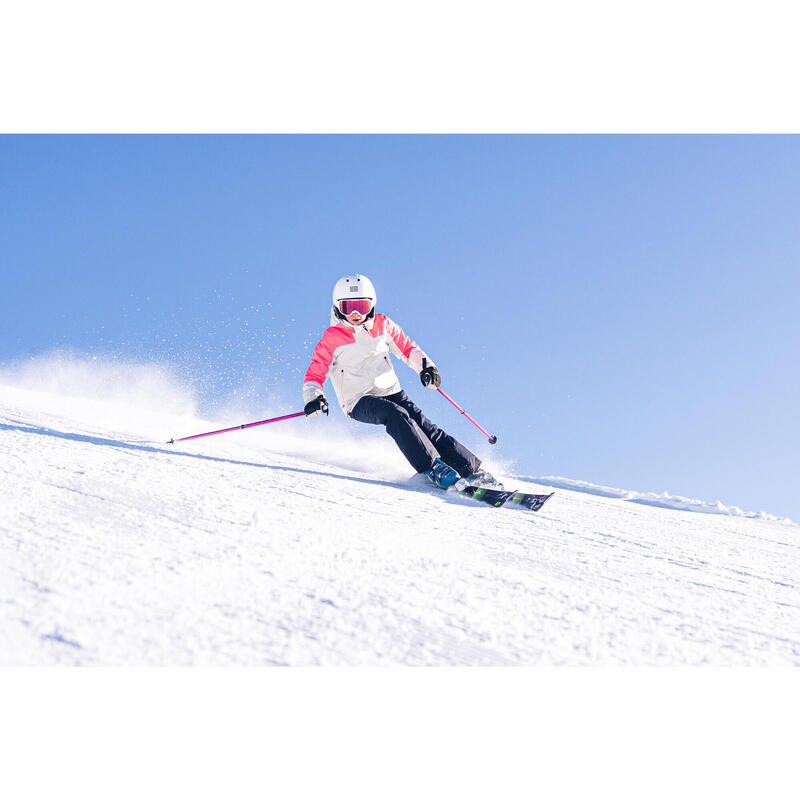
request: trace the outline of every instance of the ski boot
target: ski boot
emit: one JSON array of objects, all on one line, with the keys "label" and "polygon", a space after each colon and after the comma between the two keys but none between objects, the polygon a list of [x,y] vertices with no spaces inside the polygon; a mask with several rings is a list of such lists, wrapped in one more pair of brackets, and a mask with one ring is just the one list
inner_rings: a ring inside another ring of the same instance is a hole
[{"label": "ski boot", "polygon": [[495,477],[485,470],[479,468],[477,471],[465,478],[467,484],[478,487],[498,489],[503,489],[503,484],[498,481]]},{"label": "ski boot", "polygon": [[457,472],[451,467],[443,462],[440,458],[434,460],[431,468],[426,474],[433,484],[439,488],[446,490],[453,486],[460,478]]}]

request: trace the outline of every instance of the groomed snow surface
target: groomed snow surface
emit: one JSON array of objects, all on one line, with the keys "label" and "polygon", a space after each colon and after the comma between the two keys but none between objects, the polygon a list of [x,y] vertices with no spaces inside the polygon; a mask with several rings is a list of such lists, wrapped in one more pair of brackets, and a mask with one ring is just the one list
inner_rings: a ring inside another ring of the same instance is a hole
[{"label": "groomed snow surface", "polygon": [[[494,509],[457,494],[439,492],[420,483],[387,436],[339,417],[293,421],[172,445],[166,440],[250,419],[199,420],[179,389],[154,370],[105,372],[103,382],[89,369],[69,390],[16,379],[0,381],[0,665],[800,665],[800,526],[788,521],[680,498],[624,492],[560,479],[518,478],[488,458],[507,486],[541,493],[556,485],[556,495],[538,514],[518,509]],[[471,446],[478,446],[460,418],[440,408],[432,416]]]}]

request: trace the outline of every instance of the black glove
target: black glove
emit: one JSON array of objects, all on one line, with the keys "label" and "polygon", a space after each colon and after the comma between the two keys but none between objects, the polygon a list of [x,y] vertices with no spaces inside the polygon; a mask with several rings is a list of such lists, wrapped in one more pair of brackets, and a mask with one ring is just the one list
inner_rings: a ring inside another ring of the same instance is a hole
[{"label": "black glove", "polygon": [[441,384],[441,378],[436,366],[427,366],[427,359],[423,358],[423,368],[420,374],[420,379],[424,387],[432,389],[437,389]]},{"label": "black glove", "polygon": [[304,412],[307,417],[315,417],[323,414],[328,415],[328,404],[323,394],[316,398],[305,405]]}]

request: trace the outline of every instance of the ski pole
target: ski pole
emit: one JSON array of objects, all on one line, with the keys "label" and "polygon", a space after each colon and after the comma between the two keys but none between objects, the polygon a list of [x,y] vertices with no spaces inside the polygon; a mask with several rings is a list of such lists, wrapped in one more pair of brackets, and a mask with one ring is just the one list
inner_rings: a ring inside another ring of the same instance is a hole
[{"label": "ski pole", "polygon": [[490,434],[481,426],[462,408],[440,388],[437,387],[437,391],[447,400],[453,405],[471,422],[483,433],[489,438],[489,443],[494,445],[497,441],[497,437]]},{"label": "ski pole", "polygon": [[234,431],[286,420],[302,416],[305,416],[305,411],[295,413],[279,417],[239,425],[224,429],[198,434],[177,439],[171,439],[166,443],[171,444],[177,442],[184,441]]}]

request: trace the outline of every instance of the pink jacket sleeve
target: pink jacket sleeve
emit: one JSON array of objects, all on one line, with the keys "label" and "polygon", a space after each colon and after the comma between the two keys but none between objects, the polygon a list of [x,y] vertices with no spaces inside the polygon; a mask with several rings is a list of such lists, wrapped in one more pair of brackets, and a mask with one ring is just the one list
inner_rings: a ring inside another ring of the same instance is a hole
[{"label": "pink jacket sleeve", "polygon": [[337,327],[328,327],[315,347],[312,354],[311,363],[304,376],[303,393],[304,402],[306,403],[323,394],[323,385],[326,379],[332,363],[336,349],[342,345],[350,342],[354,339],[352,332],[345,331]]}]

